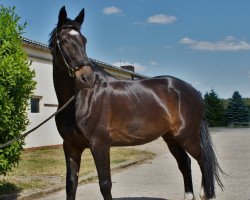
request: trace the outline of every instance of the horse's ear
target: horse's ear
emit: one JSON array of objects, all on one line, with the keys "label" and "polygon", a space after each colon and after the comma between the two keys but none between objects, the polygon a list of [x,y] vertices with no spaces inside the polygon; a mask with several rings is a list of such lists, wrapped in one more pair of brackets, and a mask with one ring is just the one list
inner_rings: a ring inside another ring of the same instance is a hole
[{"label": "horse's ear", "polygon": [[65,21],[67,18],[67,13],[64,5],[60,10],[59,12],[58,21],[58,25],[63,25]]},{"label": "horse's ear", "polygon": [[79,14],[74,20],[74,21],[80,25],[83,23],[85,15],[85,12],[84,7]]}]

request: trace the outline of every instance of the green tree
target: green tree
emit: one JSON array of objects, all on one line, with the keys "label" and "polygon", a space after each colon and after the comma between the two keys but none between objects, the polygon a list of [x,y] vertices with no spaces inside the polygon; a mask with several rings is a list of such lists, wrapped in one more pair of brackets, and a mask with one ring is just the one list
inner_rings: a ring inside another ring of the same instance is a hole
[{"label": "green tree", "polygon": [[[22,47],[21,35],[23,32],[25,25],[20,25],[19,22],[20,18],[15,13],[15,8],[6,8],[0,5],[0,144],[4,143],[20,135],[25,130],[28,123],[27,112],[28,101],[30,97],[31,92],[35,87],[35,81],[33,80],[34,72],[30,70],[27,55]],[[0,150],[0,174],[5,175],[12,168],[18,164],[22,148],[24,141],[22,140]]]},{"label": "green tree", "polygon": [[226,110],[226,113],[228,125],[238,125],[247,124],[249,121],[249,115],[248,108],[244,102],[242,97],[238,91],[235,91],[232,96],[232,97],[229,101],[229,103]]},{"label": "green tree", "polygon": [[248,112],[249,120],[248,120],[250,123],[250,98],[243,98],[243,100],[245,104],[248,108]]},{"label": "green tree", "polygon": [[210,127],[217,127],[224,126],[226,125],[226,121],[225,110],[223,103],[223,100],[220,99],[217,94],[214,90],[210,90],[212,91],[208,92],[204,95],[205,111],[205,115],[207,119],[208,123]]}]

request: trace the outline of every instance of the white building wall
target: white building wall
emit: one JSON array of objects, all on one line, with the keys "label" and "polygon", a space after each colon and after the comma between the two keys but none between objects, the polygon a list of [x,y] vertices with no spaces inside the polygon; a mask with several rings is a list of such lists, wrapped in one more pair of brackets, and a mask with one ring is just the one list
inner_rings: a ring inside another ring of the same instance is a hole
[{"label": "white building wall", "polygon": [[[30,108],[28,112],[28,116],[30,121],[30,125],[28,126],[27,130],[29,130],[37,125],[44,120],[49,116],[55,112],[58,107],[54,106],[58,104],[54,89],[53,83],[52,68],[52,62],[36,58],[30,57],[28,58],[33,61],[31,67],[35,71],[36,75],[35,79],[37,82],[36,89],[32,95],[41,97],[40,104],[40,113],[31,113]],[[62,140],[58,132],[56,127],[54,117],[51,120],[42,126],[34,132],[27,136],[25,140],[25,144],[24,148],[29,148],[43,146],[55,145],[62,144]]]}]

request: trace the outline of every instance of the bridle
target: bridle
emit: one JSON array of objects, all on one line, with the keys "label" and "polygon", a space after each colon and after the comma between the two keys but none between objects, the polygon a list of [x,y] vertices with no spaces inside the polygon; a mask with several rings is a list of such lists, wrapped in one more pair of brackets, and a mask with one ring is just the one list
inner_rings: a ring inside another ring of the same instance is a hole
[{"label": "bridle", "polygon": [[56,36],[56,43],[60,53],[63,59],[68,71],[70,77],[74,78],[75,76],[75,70],[79,69],[77,67],[71,68],[68,63],[62,50],[60,45],[60,41]]},{"label": "bridle", "polygon": [[[76,72],[79,68],[75,66],[76,67],[71,68],[73,67],[70,67],[65,57],[65,53],[63,51],[61,47],[59,38],[58,37],[58,32],[59,31],[66,28],[71,28],[72,26],[72,29],[76,29],[73,27],[75,26],[69,25],[61,27],[59,30],[56,29],[55,32],[56,36],[55,34],[56,38],[56,44],[63,59],[68,71],[70,77],[74,78],[75,76],[75,70]],[[69,60],[73,60],[69,57],[68,58]]]}]

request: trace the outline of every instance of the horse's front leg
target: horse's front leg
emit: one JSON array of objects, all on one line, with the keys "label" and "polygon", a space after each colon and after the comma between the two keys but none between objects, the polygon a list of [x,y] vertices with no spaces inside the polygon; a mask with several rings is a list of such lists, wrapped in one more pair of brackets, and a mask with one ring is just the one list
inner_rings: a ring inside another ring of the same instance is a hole
[{"label": "horse's front leg", "polygon": [[104,200],[112,200],[111,190],[112,186],[110,170],[110,146],[109,144],[105,144],[101,142],[94,142],[94,143],[91,147],[91,151],[95,162],[98,174],[100,189],[103,196]]},{"label": "horse's front leg", "polygon": [[77,189],[79,172],[81,160],[81,156],[84,149],[85,148],[78,148],[72,145],[70,145],[65,142],[64,141],[63,145],[66,163],[67,168],[66,181],[66,186],[67,200],[75,200],[76,190]]}]

